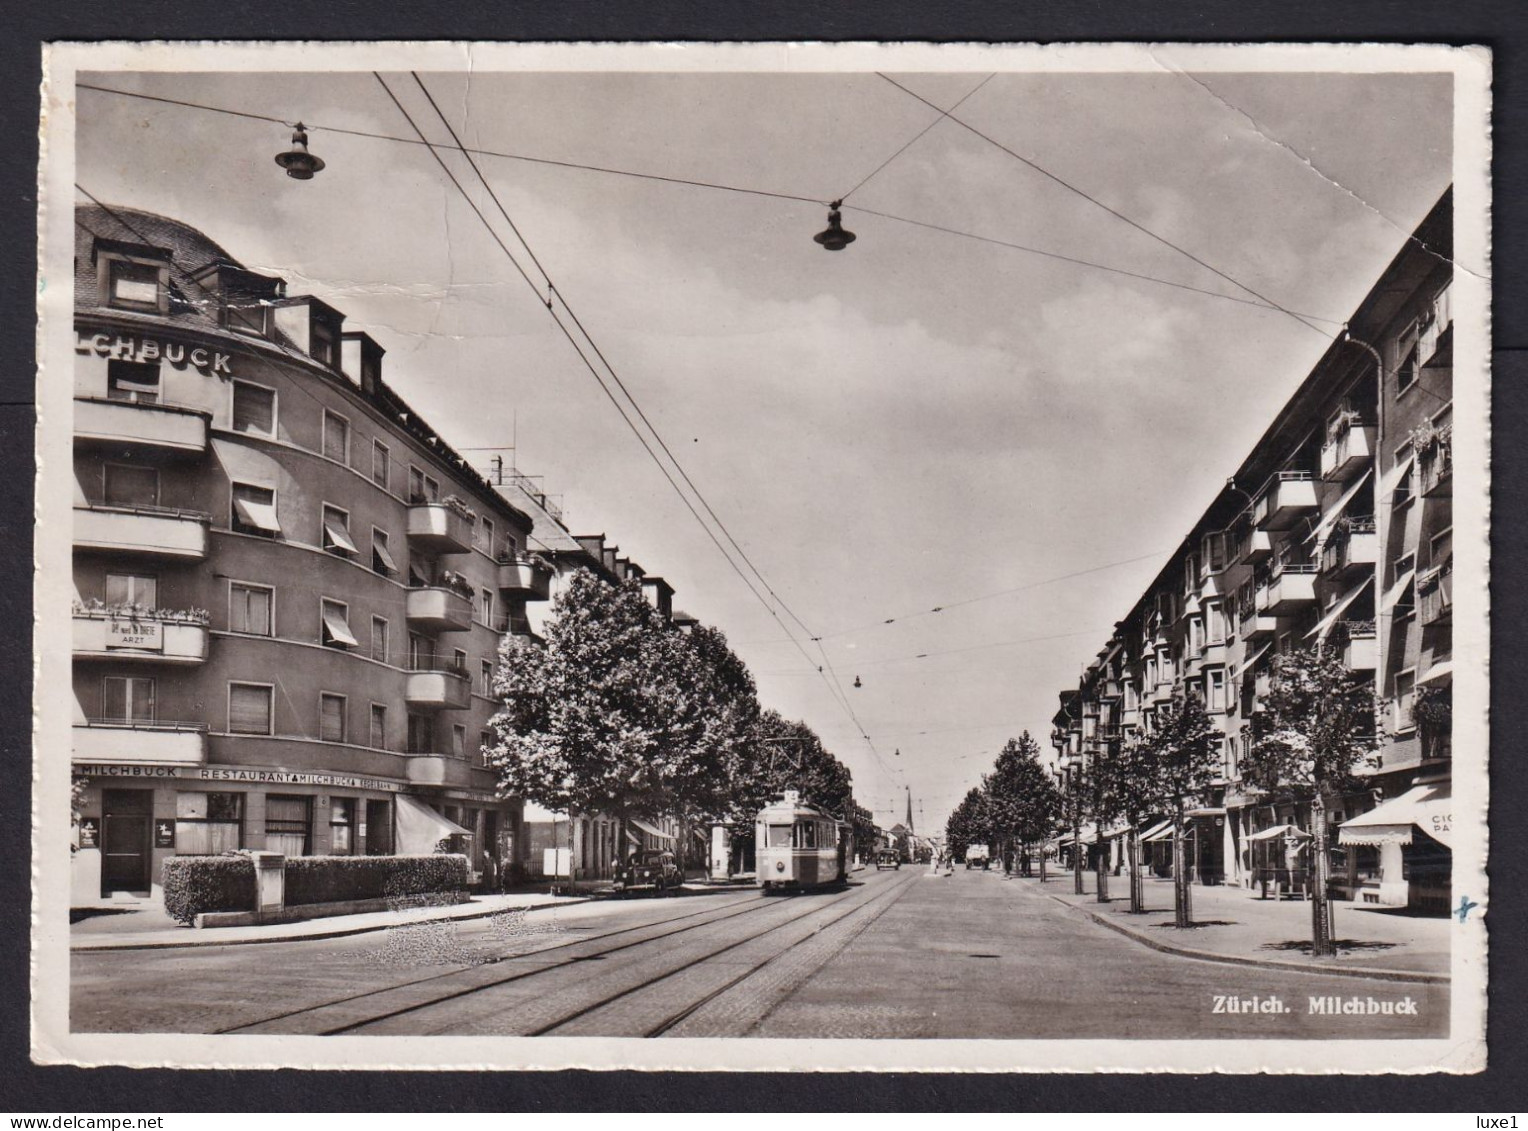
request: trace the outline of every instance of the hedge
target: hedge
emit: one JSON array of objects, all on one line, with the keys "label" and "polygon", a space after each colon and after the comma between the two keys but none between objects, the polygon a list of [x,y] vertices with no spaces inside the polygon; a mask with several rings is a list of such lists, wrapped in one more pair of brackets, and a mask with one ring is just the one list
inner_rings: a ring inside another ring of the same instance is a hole
[{"label": "hedge", "polygon": [[198,914],[206,912],[252,910],[256,903],[255,869],[250,858],[242,855],[196,856],[170,856],[164,860],[161,877],[165,911],[171,918],[190,925]]},{"label": "hedge", "polygon": [[469,882],[468,858],[459,854],[433,854],[413,856],[322,856],[288,857],[285,862],[285,904],[292,906],[348,900],[383,898],[395,899],[466,890]]},{"label": "hedge", "polygon": [[[296,906],[353,900],[386,898],[400,908],[427,904],[432,896],[466,890],[470,879],[467,858],[459,853],[412,856],[323,856],[289,857],[284,862],[285,906]],[[254,865],[248,856],[233,853],[217,856],[171,856],[163,862],[162,881],[166,914],[180,922],[191,924],[199,913],[254,910],[257,902]]]}]

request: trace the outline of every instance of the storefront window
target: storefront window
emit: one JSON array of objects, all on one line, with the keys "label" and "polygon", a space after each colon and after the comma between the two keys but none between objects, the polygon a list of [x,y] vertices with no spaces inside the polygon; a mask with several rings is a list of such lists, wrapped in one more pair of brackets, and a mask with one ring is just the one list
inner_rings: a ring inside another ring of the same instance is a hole
[{"label": "storefront window", "polygon": [[267,850],[293,856],[307,855],[309,851],[310,809],[311,798],[296,796],[267,795],[265,829]]},{"label": "storefront window", "polygon": [[242,814],[242,795],[238,793],[210,792],[179,792],[176,801],[176,853],[182,855],[217,855],[240,847]]},{"label": "storefront window", "polygon": [[356,801],[352,798],[332,798],[330,808],[330,852],[334,855],[351,855],[354,851],[354,831]]}]

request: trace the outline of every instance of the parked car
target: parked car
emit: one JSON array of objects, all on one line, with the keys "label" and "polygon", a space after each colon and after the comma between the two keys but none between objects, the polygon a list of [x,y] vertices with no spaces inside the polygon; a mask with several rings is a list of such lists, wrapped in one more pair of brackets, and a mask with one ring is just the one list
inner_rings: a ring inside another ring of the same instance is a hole
[{"label": "parked car", "polygon": [[885,868],[900,869],[901,861],[897,852],[890,850],[884,850],[877,853],[875,863],[878,871]]},{"label": "parked car", "polygon": [[965,866],[967,870],[974,868],[987,869],[989,864],[989,850],[987,844],[972,844],[967,847],[965,858]]},{"label": "parked car", "polygon": [[651,890],[660,894],[666,891],[677,890],[682,886],[682,876],[672,852],[657,850],[647,850],[632,853],[625,861],[617,863],[613,885],[615,892],[624,893],[641,890]]}]

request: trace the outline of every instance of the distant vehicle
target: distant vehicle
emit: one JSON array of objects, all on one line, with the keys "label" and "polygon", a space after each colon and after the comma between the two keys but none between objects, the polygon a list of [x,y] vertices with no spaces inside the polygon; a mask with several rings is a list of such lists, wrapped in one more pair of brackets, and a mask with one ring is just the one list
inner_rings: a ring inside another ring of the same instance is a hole
[{"label": "distant vehicle", "polygon": [[786,791],[782,800],[762,808],[756,820],[756,870],[759,884],[765,892],[779,889],[819,887],[847,882],[852,827],[813,807],[802,803],[798,791]]},{"label": "distant vehicle", "polygon": [[658,894],[679,889],[682,885],[682,876],[672,852],[658,850],[647,850],[632,853],[625,861],[617,863],[613,886],[615,891],[622,894],[642,890],[651,890]]},{"label": "distant vehicle", "polygon": [[987,844],[972,844],[967,847],[965,857],[965,866],[968,870],[974,867],[978,867],[984,870],[989,866],[989,850]]},{"label": "distant vehicle", "polygon": [[877,853],[875,862],[877,870],[888,868],[900,869],[901,861],[897,852],[892,850],[883,850]]}]

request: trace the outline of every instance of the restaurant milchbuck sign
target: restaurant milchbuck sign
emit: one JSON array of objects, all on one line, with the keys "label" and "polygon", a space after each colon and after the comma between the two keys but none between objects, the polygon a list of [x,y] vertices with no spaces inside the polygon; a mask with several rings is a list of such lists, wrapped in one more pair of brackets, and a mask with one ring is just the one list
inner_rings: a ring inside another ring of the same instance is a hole
[{"label": "restaurant milchbuck sign", "polygon": [[134,362],[152,362],[163,361],[176,366],[188,365],[207,374],[231,374],[232,354],[162,338],[108,331],[100,332],[77,330],[75,352]]},{"label": "restaurant milchbuck sign", "polygon": [[[79,764],[74,767],[76,773],[88,776],[110,778],[169,779],[276,785],[304,785],[373,790],[403,793],[411,788],[407,783],[347,774],[224,766],[172,766],[145,763],[141,764]],[[477,801],[498,800],[492,792],[468,789],[439,790],[442,795]]]}]

